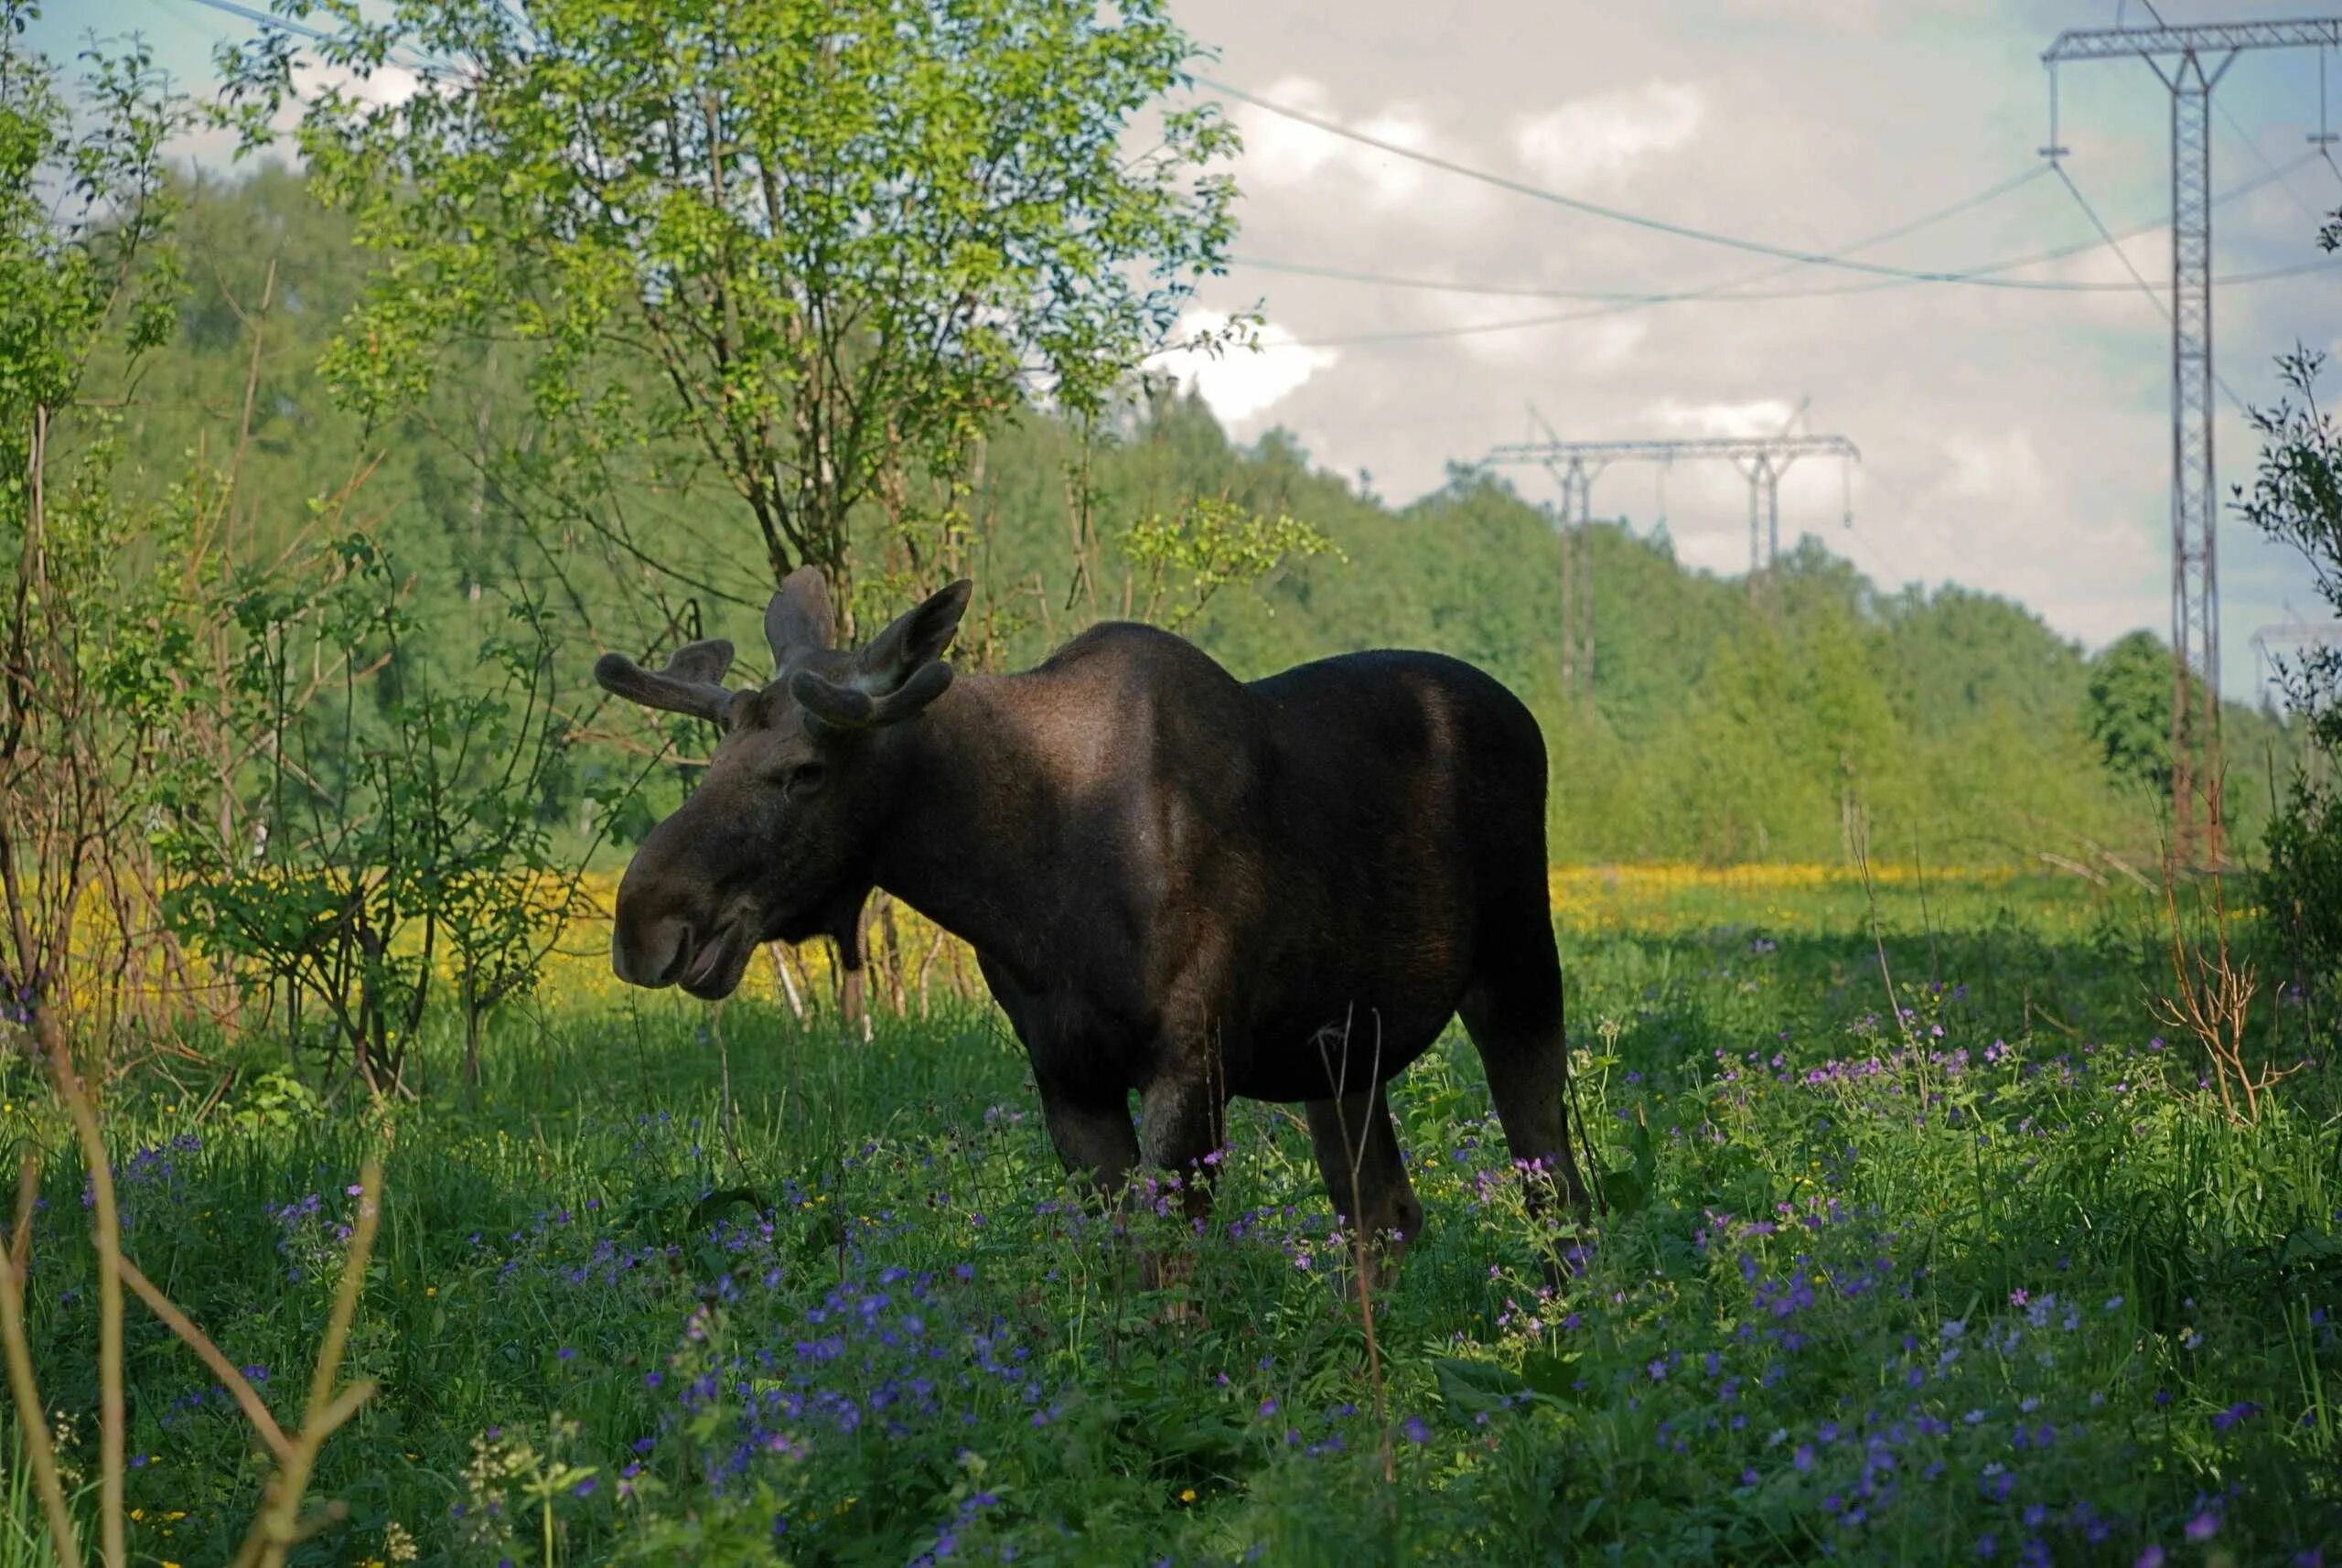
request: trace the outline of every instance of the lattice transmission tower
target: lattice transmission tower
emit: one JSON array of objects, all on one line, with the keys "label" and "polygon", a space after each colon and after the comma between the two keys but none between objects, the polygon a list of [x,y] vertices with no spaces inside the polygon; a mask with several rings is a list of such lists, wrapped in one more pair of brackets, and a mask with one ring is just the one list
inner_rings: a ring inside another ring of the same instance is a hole
[{"label": "lattice transmission tower", "polygon": [[2172,328],[2172,617],[2174,672],[2171,731],[2174,854],[2184,865],[2202,856],[2216,866],[2223,851],[2219,733],[2219,640],[2217,570],[2217,498],[2214,448],[2210,109],[2213,90],[2239,54],[2249,49],[2342,47],[2342,17],[2185,26],[2068,30],[2042,56],[2050,72],[2050,137],[2043,154],[2054,162],[2067,151],[2057,143],[2056,71],[2060,64],[2120,58],[2143,59],[2170,92],[2173,280],[2168,313]]},{"label": "lattice transmission tower", "polygon": [[[1788,434],[1770,435],[1595,441],[1547,440],[1498,446],[1484,459],[1491,466],[1533,464],[1543,466],[1562,489],[1563,659],[1564,688],[1574,695],[1590,693],[1594,655],[1589,565],[1584,552],[1584,530],[1591,520],[1591,489],[1595,478],[1613,463],[1649,462],[1671,467],[1677,460],[1729,459],[1749,483],[1750,592],[1756,594],[1762,571],[1777,557],[1778,546],[1778,489],[1781,478],[1800,457],[1821,456],[1840,458],[1842,481],[1862,455],[1851,440],[1839,435]],[[1851,493],[1848,488],[1844,513],[1851,523]]]}]

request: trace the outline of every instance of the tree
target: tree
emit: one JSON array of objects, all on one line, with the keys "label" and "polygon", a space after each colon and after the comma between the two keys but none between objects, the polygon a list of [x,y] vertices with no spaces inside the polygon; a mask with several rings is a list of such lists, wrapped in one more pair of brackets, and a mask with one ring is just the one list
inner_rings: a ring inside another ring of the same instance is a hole
[{"label": "tree", "polygon": [[2092,662],[2087,687],[2087,728],[2109,770],[2119,779],[2148,788],[2160,796],[2167,794],[2172,778],[2169,744],[2172,660],[2168,650],[2150,631],[2137,630],[2114,642]]},{"label": "tree", "polygon": [[[2312,766],[2297,767],[2266,834],[2267,866],[2261,880],[2262,903],[2293,954],[2296,983],[2331,987],[2342,982],[2342,788],[2336,765],[2342,760],[2342,650],[2328,646],[2277,660],[2277,679],[2305,733]],[[2342,614],[2342,432],[2318,403],[2316,388],[2325,356],[2299,347],[2278,362],[2286,394],[2272,408],[2254,408],[2250,418],[2264,442],[2251,492],[2239,492],[2238,509],[2246,520],[2274,540],[2294,545],[2306,560],[2317,592],[2337,614]],[[2318,242],[2330,252],[2342,248],[2342,210],[2322,229]]]},{"label": "tree", "polygon": [[[169,338],[179,274],[168,236],[174,208],[162,151],[190,115],[142,45],[117,55],[88,54],[78,115],[60,88],[56,68],[24,39],[38,8],[23,0],[0,0],[0,1003],[9,1022],[32,1023],[79,995],[121,1002],[178,957],[145,940],[142,925],[154,886],[141,822],[183,779],[204,685],[194,658],[217,626],[217,565],[198,544],[218,520],[209,488],[191,483],[152,510],[127,508],[111,489],[119,403],[141,360]],[[76,987],[77,964],[98,978]]]},{"label": "tree", "polygon": [[[1099,8],[1063,0],[402,0],[379,26],[350,6],[323,6],[325,88],[297,92],[295,40],[274,29],[242,48],[230,65],[231,93],[255,139],[287,102],[301,103],[298,141],[318,194],[349,213],[381,263],[328,360],[340,393],[378,417],[414,404],[457,350],[508,341],[531,357],[528,394],[543,424],[535,471],[552,477],[561,510],[644,565],[690,575],[692,542],[638,532],[610,476],[631,460],[652,489],[680,494],[712,474],[738,499],[775,583],[800,562],[820,566],[850,624],[855,509],[875,502],[919,553],[957,556],[961,467],[983,431],[1037,394],[1076,418],[1095,414],[1170,330],[1197,278],[1218,268],[1231,230],[1232,182],[1209,166],[1235,145],[1217,105],[1164,106],[1195,48],[1157,0]],[[288,17],[310,16],[308,0],[279,0]]]}]

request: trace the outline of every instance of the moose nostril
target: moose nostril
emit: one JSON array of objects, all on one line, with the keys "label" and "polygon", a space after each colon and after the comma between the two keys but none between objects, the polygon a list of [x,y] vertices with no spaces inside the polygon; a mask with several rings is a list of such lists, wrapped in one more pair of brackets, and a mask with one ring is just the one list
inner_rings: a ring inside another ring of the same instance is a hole
[{"label": "moose nostril", "polygon": [[614,926],[612,936],[612,966],[618,979],[633,984],[657,989],[671,983],[691,952],[690,928],[680,920],[661,920],[644,926],[620,918]]}]

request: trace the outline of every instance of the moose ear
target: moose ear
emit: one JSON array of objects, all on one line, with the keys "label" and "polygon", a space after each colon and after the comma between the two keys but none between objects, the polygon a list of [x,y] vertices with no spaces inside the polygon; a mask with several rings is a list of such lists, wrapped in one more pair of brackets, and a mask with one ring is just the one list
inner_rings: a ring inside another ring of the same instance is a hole
[{"label": "moose ear", "polygon": [[765,628],[777,671],[785,671],[805,653],[830,648],[833,622],[828,587],[820,569],[807,564],[791,573],[769,602],[765,619]]},{"label": "moose ear", "polygon": [[680,648],[661,671],[647,671],[622,654],[606,651],[596,663],[594,673],[598,683],[612,693],[656,710],[682,713],[720,724],[735,694],[720,684],[734,658],[733,645],[725,639],[708,639]]},{"label": "moose ear", "polygon": [[965,578],[949,585],[896,619],[854,654],[853,683],[876,697],[895,692],[940,657],[951,643],[970,600],[972,584]]}]

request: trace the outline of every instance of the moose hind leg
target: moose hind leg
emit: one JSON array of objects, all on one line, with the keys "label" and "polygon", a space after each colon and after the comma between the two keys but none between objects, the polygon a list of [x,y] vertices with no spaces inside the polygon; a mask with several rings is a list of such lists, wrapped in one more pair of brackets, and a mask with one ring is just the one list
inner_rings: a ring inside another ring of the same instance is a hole
[{"label": "moose hind leg", "polygon": [[1316,1155],[1329,1197],[1346,1226],[1382,1249],[1393,1265],[1421,1230],[1424,1213],[1404,1166],[1384,1085],[1370,1090],[1307,1102],[1306,1114]]},{"label": "moose hind leg", "polygon": [[[1479,1054],[1511,1155],[1516,1161],[1532,1162],[1543,1176],[1558,1183],[1566,1202],[1582,1221],[1591,1218],[1591,1203],[1571,1148],[1567,1115],[1568,1060],[1563,1031],[1562,982],[1550,917],[1541,887],[1531,908],[1517,911],[1496,927],[1504,939],[1481,959],[1459,1012]],[[1542,1207],[1546,1183],[1532,1180],[1529,1195],[1532,1211]]]}]

